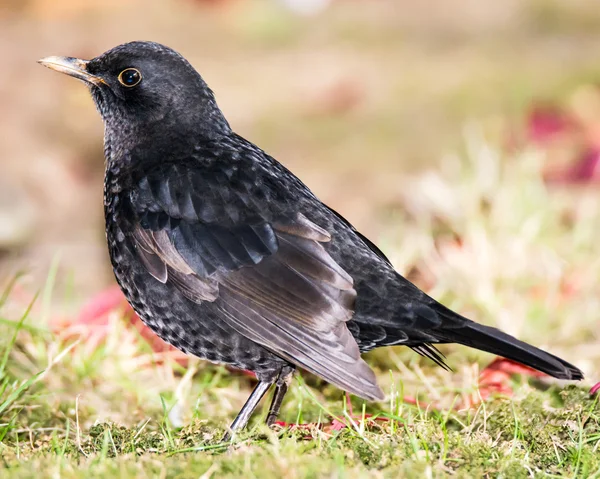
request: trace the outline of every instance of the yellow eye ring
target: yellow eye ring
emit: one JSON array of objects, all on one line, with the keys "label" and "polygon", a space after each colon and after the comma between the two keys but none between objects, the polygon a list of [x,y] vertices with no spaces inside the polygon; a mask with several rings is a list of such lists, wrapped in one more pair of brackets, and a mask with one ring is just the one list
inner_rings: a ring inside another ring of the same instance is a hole
[{"label": "yellow eye ring", "polygon": [[120,73],[118,77],[119,82],[124,86],[129,88],[138,85],[142,80],[142,76],[140,71],[134,68],[127,68]]}]

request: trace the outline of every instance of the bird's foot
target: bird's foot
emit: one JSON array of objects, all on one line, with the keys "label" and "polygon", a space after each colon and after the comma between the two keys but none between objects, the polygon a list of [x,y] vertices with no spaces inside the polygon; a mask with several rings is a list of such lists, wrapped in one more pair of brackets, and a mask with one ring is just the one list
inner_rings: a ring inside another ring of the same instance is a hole
[{"label": "bird's foot", "polygon": [[591,387],[590,394],[593,395],[600,393],[600,382]]}]

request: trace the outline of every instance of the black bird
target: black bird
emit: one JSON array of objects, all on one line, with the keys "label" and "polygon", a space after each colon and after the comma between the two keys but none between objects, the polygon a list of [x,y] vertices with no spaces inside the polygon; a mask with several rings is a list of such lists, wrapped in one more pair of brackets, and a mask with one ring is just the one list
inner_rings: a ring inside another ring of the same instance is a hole
[{"label": "black bird", "polygon": [[141,318],[160,338],[191,355],[255,372],[259,382],[230,428],[232,432],[245,426],[261,398],[274,383],[275,391],[266,424],[273,425],[295,368],[308,370],[342,389],[371,401],[385,398],[373,372],[360,355],[376,347],[404,345],[446,367],[443,357],[433,344],[458,343],[511,359],[561,379],[583,379],[581,371],[567,362],[495,329],[469,320],[441,305],[395,271],[387,257],[338,213],[324,204],[292,173],[257,146],[233,132],[205,81],[181,55],[159,43],[133,42],[116,47],[89,61],[66,57],[47,57],[39,63],[86,82],[105,124],[106,168],[104,198],[107,242],[115,276],[126,297]]}]

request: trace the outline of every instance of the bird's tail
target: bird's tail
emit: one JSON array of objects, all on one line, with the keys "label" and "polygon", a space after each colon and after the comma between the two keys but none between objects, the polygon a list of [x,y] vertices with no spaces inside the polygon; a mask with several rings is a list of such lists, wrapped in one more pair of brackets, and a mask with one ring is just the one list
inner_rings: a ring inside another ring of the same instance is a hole
[{"label": "bird's tail", "polygon": [[442,343],[457,343],[498,355],[525,365],[545,373],[558,379],[573,380],[583,379],[583,373],[576,367],[560,358],[517,339],[495,328],[476,323],[459,316],[459,322],[456,313],[446,310],[441,313],[452,324],[456,326],[437,330],[435,335]]}]

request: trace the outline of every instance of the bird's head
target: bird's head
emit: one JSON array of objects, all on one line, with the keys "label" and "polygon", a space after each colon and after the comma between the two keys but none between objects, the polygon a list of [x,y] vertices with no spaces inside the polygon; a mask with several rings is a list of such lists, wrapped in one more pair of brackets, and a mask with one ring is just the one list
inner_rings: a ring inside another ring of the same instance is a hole
[{"label": "bird's head", "polygon": [[108,130],[133,131],[138,135],[143,131],[154,134],[171,130],[183,133],[191,129],[198,134],[213,136],[230,132],[229,126],[215,102],[214,95],[202,78],[186,59],[170,48],[153,42],[131,42],[116,47],[91,60],[85,60],[69,57],[48,57],[38,61],[44,66],[79,79],[87,84]]}]

